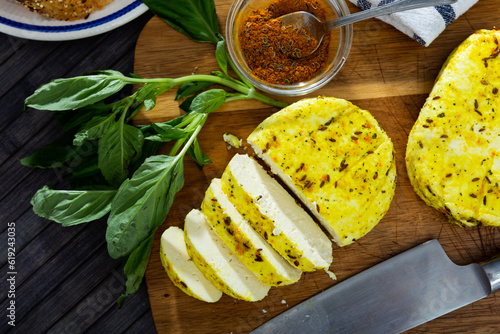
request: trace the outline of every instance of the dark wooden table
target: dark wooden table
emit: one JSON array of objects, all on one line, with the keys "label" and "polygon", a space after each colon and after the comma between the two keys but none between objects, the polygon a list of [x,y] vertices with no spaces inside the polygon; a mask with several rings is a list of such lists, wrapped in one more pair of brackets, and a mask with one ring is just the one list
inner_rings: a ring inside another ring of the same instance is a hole
[{"label": "dark wooden table", "polygon": [[[49,42],[25,40],[0,33],[0,166],[1,278],[1,308],[0,333],[156,333],[145,283],[139,291],[127,299],[120,310],[115,301],[124,291],[123,261],[111,259],[108,254],[104,237],[106,224],[105,220],[72,227],[64,227],[34,215],[29,200],[38,189],[47,184],[59,187],[65,187],[64,167],[53,170],[32,169],[21,165],[18,161],[54,140],[62,133],[52,113],[36,111],[23,112],[23,102],[37,87],[55,78],[76,76],[90,70],[113,69],[126,74],[133,72],[133,59],[136,42],[140,32],[152,16],[150,12],[111,32],[75,41]],[[15,241],[15,268],[9,268],[8,257],[8,243],[9,231]],[[9,304],[15,301],[15,328],[8,324]],[[15,278],[14,286],[9,284],[8,278]]]}]

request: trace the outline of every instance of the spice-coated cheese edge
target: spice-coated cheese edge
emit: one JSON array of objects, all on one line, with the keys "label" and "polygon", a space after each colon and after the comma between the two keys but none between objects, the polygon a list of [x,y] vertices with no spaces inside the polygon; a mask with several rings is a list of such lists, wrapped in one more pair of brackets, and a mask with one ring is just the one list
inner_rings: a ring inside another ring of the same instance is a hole
[{"label": "spice-coated cheese edge", "polygon": [[186,216],[184,230],[185,234],[187,251],[200,271],[219,289],[226,294],[234,298],[249,301],[257,301],[263,299],[267,294],[270,288],[262,283],[238,258],[217,235],[210,226],[202,212],[198,210],[194,209]]},{"label": "spice-coated cheese edge", "polygon": [[331,242],[326,235],[308,214],[298,205],[293,197],[273,178],[266,172],[258,162],[246,155],[236,154],[230,161],[221,178],[222,189],[236,208],[255,230],[277,251],[293,266],[303,271],[312,271],[320,269],[328,269],[332,261],[332,247]]},{"label": "spice-coated cheese edge", "polygon": [[257,233],[241,215],[223,192],[221,186],[221,180],[216,178],[211,181],[201,205],[201,210],[216,233],[247,267],[251,271],[265,284],[272,286],[278,286],[291,284],[298,281],[302,273],[301,271],[291,266],[285,259],[272,248],[270,244]]},{"label": "spice-coated cheese edge", "polygon": [[162,264],[173,284],[189,295],[200,300],[213,303],[218,301],[222,297],[222,292],[213,285],[199,270],[189,256],[187,252],[183,230],[175,226],[171,226],[162,233],[160,244],[160,256]]}]

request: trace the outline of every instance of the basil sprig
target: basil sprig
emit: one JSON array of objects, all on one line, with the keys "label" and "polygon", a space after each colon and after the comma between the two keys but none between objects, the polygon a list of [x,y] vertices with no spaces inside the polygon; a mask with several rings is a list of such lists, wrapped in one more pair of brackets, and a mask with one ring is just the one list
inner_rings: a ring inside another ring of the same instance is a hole
[{"label": "basil sprig", "polygon": [[[215,56],[221,70],[208,75],[192,75],[176,78],[144,78],[134,75],[126,76],[115,70],[96,71],[72,78],[57,79],[43,85],[25,100],[25,108],[57,111],[57,118],[66,133],[61,138],[39,151],[21,160],[22,164],[32,167],[64,169],[62,174],[69,175],[73,190],[58,190],[45,186],[34,195],[31,201],[35,214],[67,226],[93,221],[108,215],[106,237],[109,255],[114,258],[127,258],[124,269],[127,280],[125,293],[117,300],[120,305],[127,296],[137,291],[144,275],[150,255],[155,232],[165,219],[177,193],[184,186],[183,159],[187,152],[201,168],[211,160],[200,147],[197,137],[209,114],[226,102],[243,99],[256,99],[273,106],[283,108],[286,104],[259,93],[236,71],[227,53],[212,0],[142,0],[152,11],[175,29],[199,42],[207,42],[215,44]],[[180,107],[188,113],[169,121],[142,126],[134,126],[129,122],[141,109],[150,110],[155,107],[157,96],[178,85],[176,99],[184,99]],[[111,103],[104,103],[128,85],[140,86],[133,94]],[[173,142],[168,155],[155,155],[157,150],[167,142]],[[227,72],[228,65],[232,67],[240,80],[230,77]],[[215,84],[222,85],[227,89],[210,88]]]},{"label": "basil sprig", "polygon": [[175,29],[196,41],[201,42],[208,42],[217,44],[219,40],[220,29],[216,13],[215,3],[211,0],[141,0],[152,12]]}]

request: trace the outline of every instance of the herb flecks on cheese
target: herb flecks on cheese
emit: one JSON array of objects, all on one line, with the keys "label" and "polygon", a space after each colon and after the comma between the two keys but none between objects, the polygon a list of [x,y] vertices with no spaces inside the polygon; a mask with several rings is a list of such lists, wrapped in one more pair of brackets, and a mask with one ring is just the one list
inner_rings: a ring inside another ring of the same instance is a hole
[{"label": "herb flecks on cheese", "polygon": [[160,256],[162,264],[173,284],[189,295],[200,300],[207,302],[216,302],[221,298],[222,292],[213,285],[210,281],[206,279],[202,272],[197,268],[192,259],[187,252],[183,230],[175,226],[171,226],[162,233],[160,247]]},{"label": "herb flecks on cheese", "polygon": [[330,233],[338,246],[345,246],[362,237],[372,229],[386,213],[394,194],[396,173],[393,146],[388,136],[369,112],[360,108],[345,100],[333,98],[321,97],[301,100],[287,107],[263,121],[247,139],[257,153],[286,184],[290,187]]},{"label": "herb flecks on cheese", "polygon": [[500,109],[499,91],[500,87],[500,30],[480,30],[469,37],[451,54],[443,66],[410,134],[406,154],[406,161],[409,178],[417,194],[429,205],[446,214],[452,222],[465,226],[487,225],[500,226],[500,118],[498,113]]},{"label": "herb flecks on cheese", "polygon": [[203,274],[209,280],[219,289],[226,294],[234,298],[249,301],[257,301],[263,299],[267,294],[270,288],[262,283],[238,258],[227,246],[213,230],[207,221],[205,216],[198,210],[193,209],[186,217],[184,230],[187,250],[194,263]]},{"label": "herb flecks on cheese", "polygon": [[256,231],[279,253],[293,266],[303,271],[312,271],[320,269],[328,269],[332,261],[332,249],[331,242],[326,235],[308,214],[296,203],[294,198],[253,159],[246,155],[236,154],[226,168],[221,178],[222,189],[237,209],[252,227]]},{"label": "herb flecks on cheese", "polygon": [[211,183],[205,194],[201,207],[202,211],[215,232],[246,266],[251,271],[266,285],[275,286],[287,285],[297,282],[300,278],[302,272],[292,266],[279,254],[272,248],[270,244],[259,235],[241,215],[223,192],[221,186],[221,180],[216,178]]}]

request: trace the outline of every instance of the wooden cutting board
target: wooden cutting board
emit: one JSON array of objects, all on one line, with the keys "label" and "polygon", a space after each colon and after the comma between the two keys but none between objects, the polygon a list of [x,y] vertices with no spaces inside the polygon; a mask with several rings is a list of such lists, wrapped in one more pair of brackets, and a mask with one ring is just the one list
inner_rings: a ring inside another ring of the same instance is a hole
[{"label": "wooden cutting board", "polygon": [[[210,117],[199,136],[201,147],[214,162],[199,170],[188,157],[185,161],[185,186],[177,196],[164,224],[158,230],[146,276],[153,316],[159,333],[246,333],[268,320],[311,296],[403,251],[433,238],[439,239],[450,258],[456,263],[461,265],[485,260],[500,252],[500,229],[483,227],[466,229],[449,223],[442,214],[427,206],[414,192],[408,180],[404,159],[407,137],[445,59],[456,46],[475,30],[485,28],[490,29],[500,23],[500,0],[482,0],[452,24],[428,47],[423,47],[389,25],[375,19],[355,23],[352,51],[341,72],[325,87],[309,96],[324,95],[347,99],[364,109],[369,110],[392,138],[396,152],[398,178],[395,197],[387,214],[370,233],[355,243],[343,248],[334,245],[332,270],[336,273],[338,280],[333,282],[325,272],[305,273],[299,282],[290,286],[271,289],[269,295],[263,301],[251,303],[241,301],[225,296],[215,304],[204,303],[188,296],[172,285],[161,265],[159,254],[159,240],[162,232],[170,225],[182,226],[185,215],[193,208],[199,208],[205,192],[212,178],[220,177],[226,165],[234,154],[245,150],[228,149],[222,138],[223,133],[230,132],[245,139],[260,122],[277,110],[255,101],[236,102],[228,103]],[[218,69],[214,56],[214,45],[194,42],[171,28],[158,18],[153,18],[145,27],[137,43],[135,58],[135,74],[145,77],[177,77],[193,73],[205,74]],[[411,333],[499,333],[500,301],[495,295],[482,300],[409,331]],[[158,99],[156,108],[135,118],[136,123],[162,122],[180,114],[178,101],[174,101],[175,88]],[[231,0],[215,0],[218,17],[223,28]],[[351,12],[359,11],[355,6],[348,4]],[[301,97],[283,99],[291,103]]]}]

